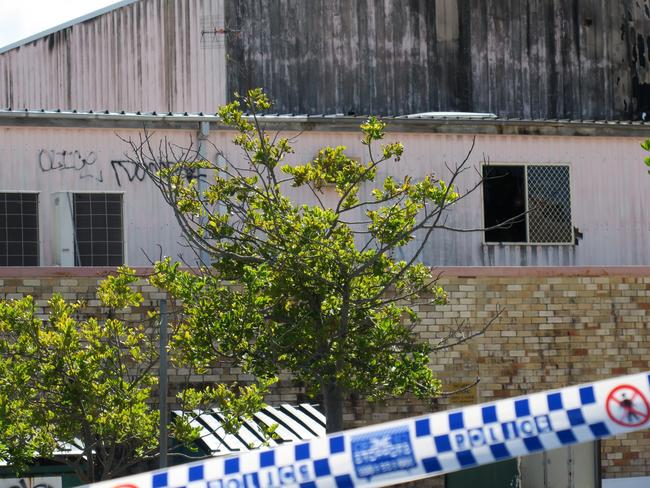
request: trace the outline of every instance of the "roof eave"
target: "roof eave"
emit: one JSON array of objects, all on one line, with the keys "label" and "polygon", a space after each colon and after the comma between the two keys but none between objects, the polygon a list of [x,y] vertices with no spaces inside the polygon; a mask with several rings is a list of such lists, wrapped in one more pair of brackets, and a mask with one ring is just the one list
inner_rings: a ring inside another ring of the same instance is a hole
[{"label": "roof eave", "polygon": [[[650,123],[626,121],[542,120],[512,119],[411,118],[395,117],[386,117],[387,131],[407,133],[446,133],[469,134],[506,135],[619,137],[650,138]],[[109,128],[167,128],[190,129],[203,122],[209,122],[212,129],[220,130],[228,129],[216,114],[146,113],[84,112],[70,112],[35,110],[0,110],[0,126],[82,127]],[[361,116],[299,116],[262,116],[258,119],[262,125],[272,130],[281,130],[342,132],[357,131],[365,118]]]}]

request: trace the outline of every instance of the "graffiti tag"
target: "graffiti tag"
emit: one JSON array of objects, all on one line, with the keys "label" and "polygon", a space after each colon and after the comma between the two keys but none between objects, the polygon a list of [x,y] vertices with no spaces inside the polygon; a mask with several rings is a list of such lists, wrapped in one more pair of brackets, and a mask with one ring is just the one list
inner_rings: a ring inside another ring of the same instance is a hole
[{"label": "graffiti tag", "polygon": [[79,179],[88,178],[93,178],[99,182],[103,182],[103,174],[101,170],[97,171],[93,167],[97,161],[97,157],[94,151],[83,153],[78,150],[53,150],[41,149],[38,154],[38,163],[42,172],[63,171],[68,171],[79,172]]},{"label": "graffiti tag", "polygon": [[[173,163],[165,161],[152,162],[146,163],[146,170],[142,163],[138,163],[130,160],[111,160],[111,164],[117,185],[121,187],[123,182],[141,182],[145,180],[148,173],[155,174],[162,169],[170,167]],[[189,182],[195,175],[194,170],[190,168],[185,170],[185,177]]]}]

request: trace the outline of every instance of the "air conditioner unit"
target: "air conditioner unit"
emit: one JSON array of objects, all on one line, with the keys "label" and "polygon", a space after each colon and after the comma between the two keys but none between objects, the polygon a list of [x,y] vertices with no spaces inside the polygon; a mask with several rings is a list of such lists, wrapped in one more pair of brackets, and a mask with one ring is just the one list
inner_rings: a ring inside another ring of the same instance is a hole
[{"label": "air conditioner unit", "polygon": [[51,239],[50,239],[53,264],[60,266],[75,266],[74,237],[73,194],[69,192],[58,192],[51,194],[52,212]]}]

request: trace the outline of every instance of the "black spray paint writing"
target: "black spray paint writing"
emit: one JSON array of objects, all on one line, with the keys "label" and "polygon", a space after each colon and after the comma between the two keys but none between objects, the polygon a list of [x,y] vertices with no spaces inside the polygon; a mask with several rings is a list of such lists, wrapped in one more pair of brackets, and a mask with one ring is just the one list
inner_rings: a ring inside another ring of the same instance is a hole
[{"label": "black spray paint writing", "polygon": [[[138,163],[128,160],[112,160],[111,164],[117,184],[121,187],[123,182],[132,182],[136,181],[141,182],[147,177],[147,172],[148,171],[154,173],[164,168],[170,167],[173,163],[164,161],[152,162],[147,164],[147,171]],[[194,169],[186,169],[186,178],[189,182],[194,176]]]},{"label": "black spray paint writing", "polygon": [[40,149],[38,156],[38,160],[39,166],[42,172],[60,171],[72,171],[79,172],[79,178],[93,178],[99,182],[103,182],[103,174],[101,169],[98,171],[93,167],[97,161],[97,157],[94,151],[83,153],[78,150],[69,151],[67,150],[52,150]]},{"label": "black spray paint writing", "polygon": [[[96,152],[92,151],[85,153],[78,150],[53,150],[41,149],[38,154],[38,163],[43,174],[55,171],[70,171],[79,173],[79,179],[92,178],[101,183],[105,182],[102,169],[98,169]],[[145,180],[148,172],[155,173],[161,169],[170,167],[174,163],[166,161],[149,162],[146,169],[132,160],[111,160],[110,162],[117,185],[121,187],[124,182],[141,182]],[[186,177],[189,182],[195,175],[195,169],[186,169]]]},{"label": "black spray paint writing", "polygon": [[[142,182],[146,176],[146,171],[135,162],[127,160],[113,160],[110,162],[118,186],[122,187],[122,181],[126,181],[130,182],[137,181]],[[156,163],[149,163],[149,170],[155,171],[158,169]],[[120,177],[120,172],[122,175],[122,180]]]},{"label": "black spray paint writing", "polygon": [[[33,484],[33,479],[27,479],[30,481],[25,482],[25,478],[22,478],[18,480],[17,484],[13,484],[8,488],[29,488],[27,487]],[[33,485],[32,488],[53,488],[52,486],[46,483],[40,483]],[[4,481],[13,481],[13,479],[11,480],[7,479]]]}]

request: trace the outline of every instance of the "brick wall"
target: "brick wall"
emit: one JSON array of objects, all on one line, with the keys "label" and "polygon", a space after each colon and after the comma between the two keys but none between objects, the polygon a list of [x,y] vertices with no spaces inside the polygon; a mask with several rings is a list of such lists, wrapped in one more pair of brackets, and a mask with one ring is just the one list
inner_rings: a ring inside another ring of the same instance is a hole
[{"label": "brick wall", "polygon": [[[448,350],[443,349],[434,357],[433,368],[443,380],[446,391],[457,390],[480,378],[478,385],[432,403],[426,403],[407,398],[372,404],[351,397],[346,407],[346,422],[349,427],[415,415],[437,409],[485,401],[650,369],[650,267],[624,268],[443,268],[441,282],[449,294],[449,303],[444,306],[420,305],[421,325],[418,334],[436,343],[453,332],[450,341],[470,335],[484,326],[500,311],[500,315],[483,335]],[[108,269],[86,268],[0,268],[0,292],[4,298],[14,298],[27,294],[34,294],[40,307],[53,292],[60,292],[67,298],[82,298],[88,301],[90,312],[101,312],[94,289]],[[602,442],[602,473],[604,478],[650,475],[650,430],[635,434],[617,437]],[[206,375],[187,377],[187,371],[174,370],[172,382],[250,379],[237,369],[223,366]],[[266,400],[270,403],[305,401],[302,389],[292,383],[289,375],[283,375],[278,386]],[[144,308],[153,307],[164,295],[143,283],[139,286],[145,296]]]},{"label": "brick wall", "polygon": [[[459,384],[477,370],[482,379],[474,391],[476,403],[625,374],[650,370],[650,268],[612,269],[518,269],[479,269],[476,275],[461,270],[441,281],[451,297],[448,305],[424,312],[424,329],[434,337],[450,326],[450,321],[466,318],[472,328],[477,328],[500,307],[502,311],[501,316],[483,336],[438,357],[433,368],[450,383]],[[650,430],[602,441],[601,456],[603,478],[650,475]],[[466,394],[460,401],[467,402],[475,398]]]}]

